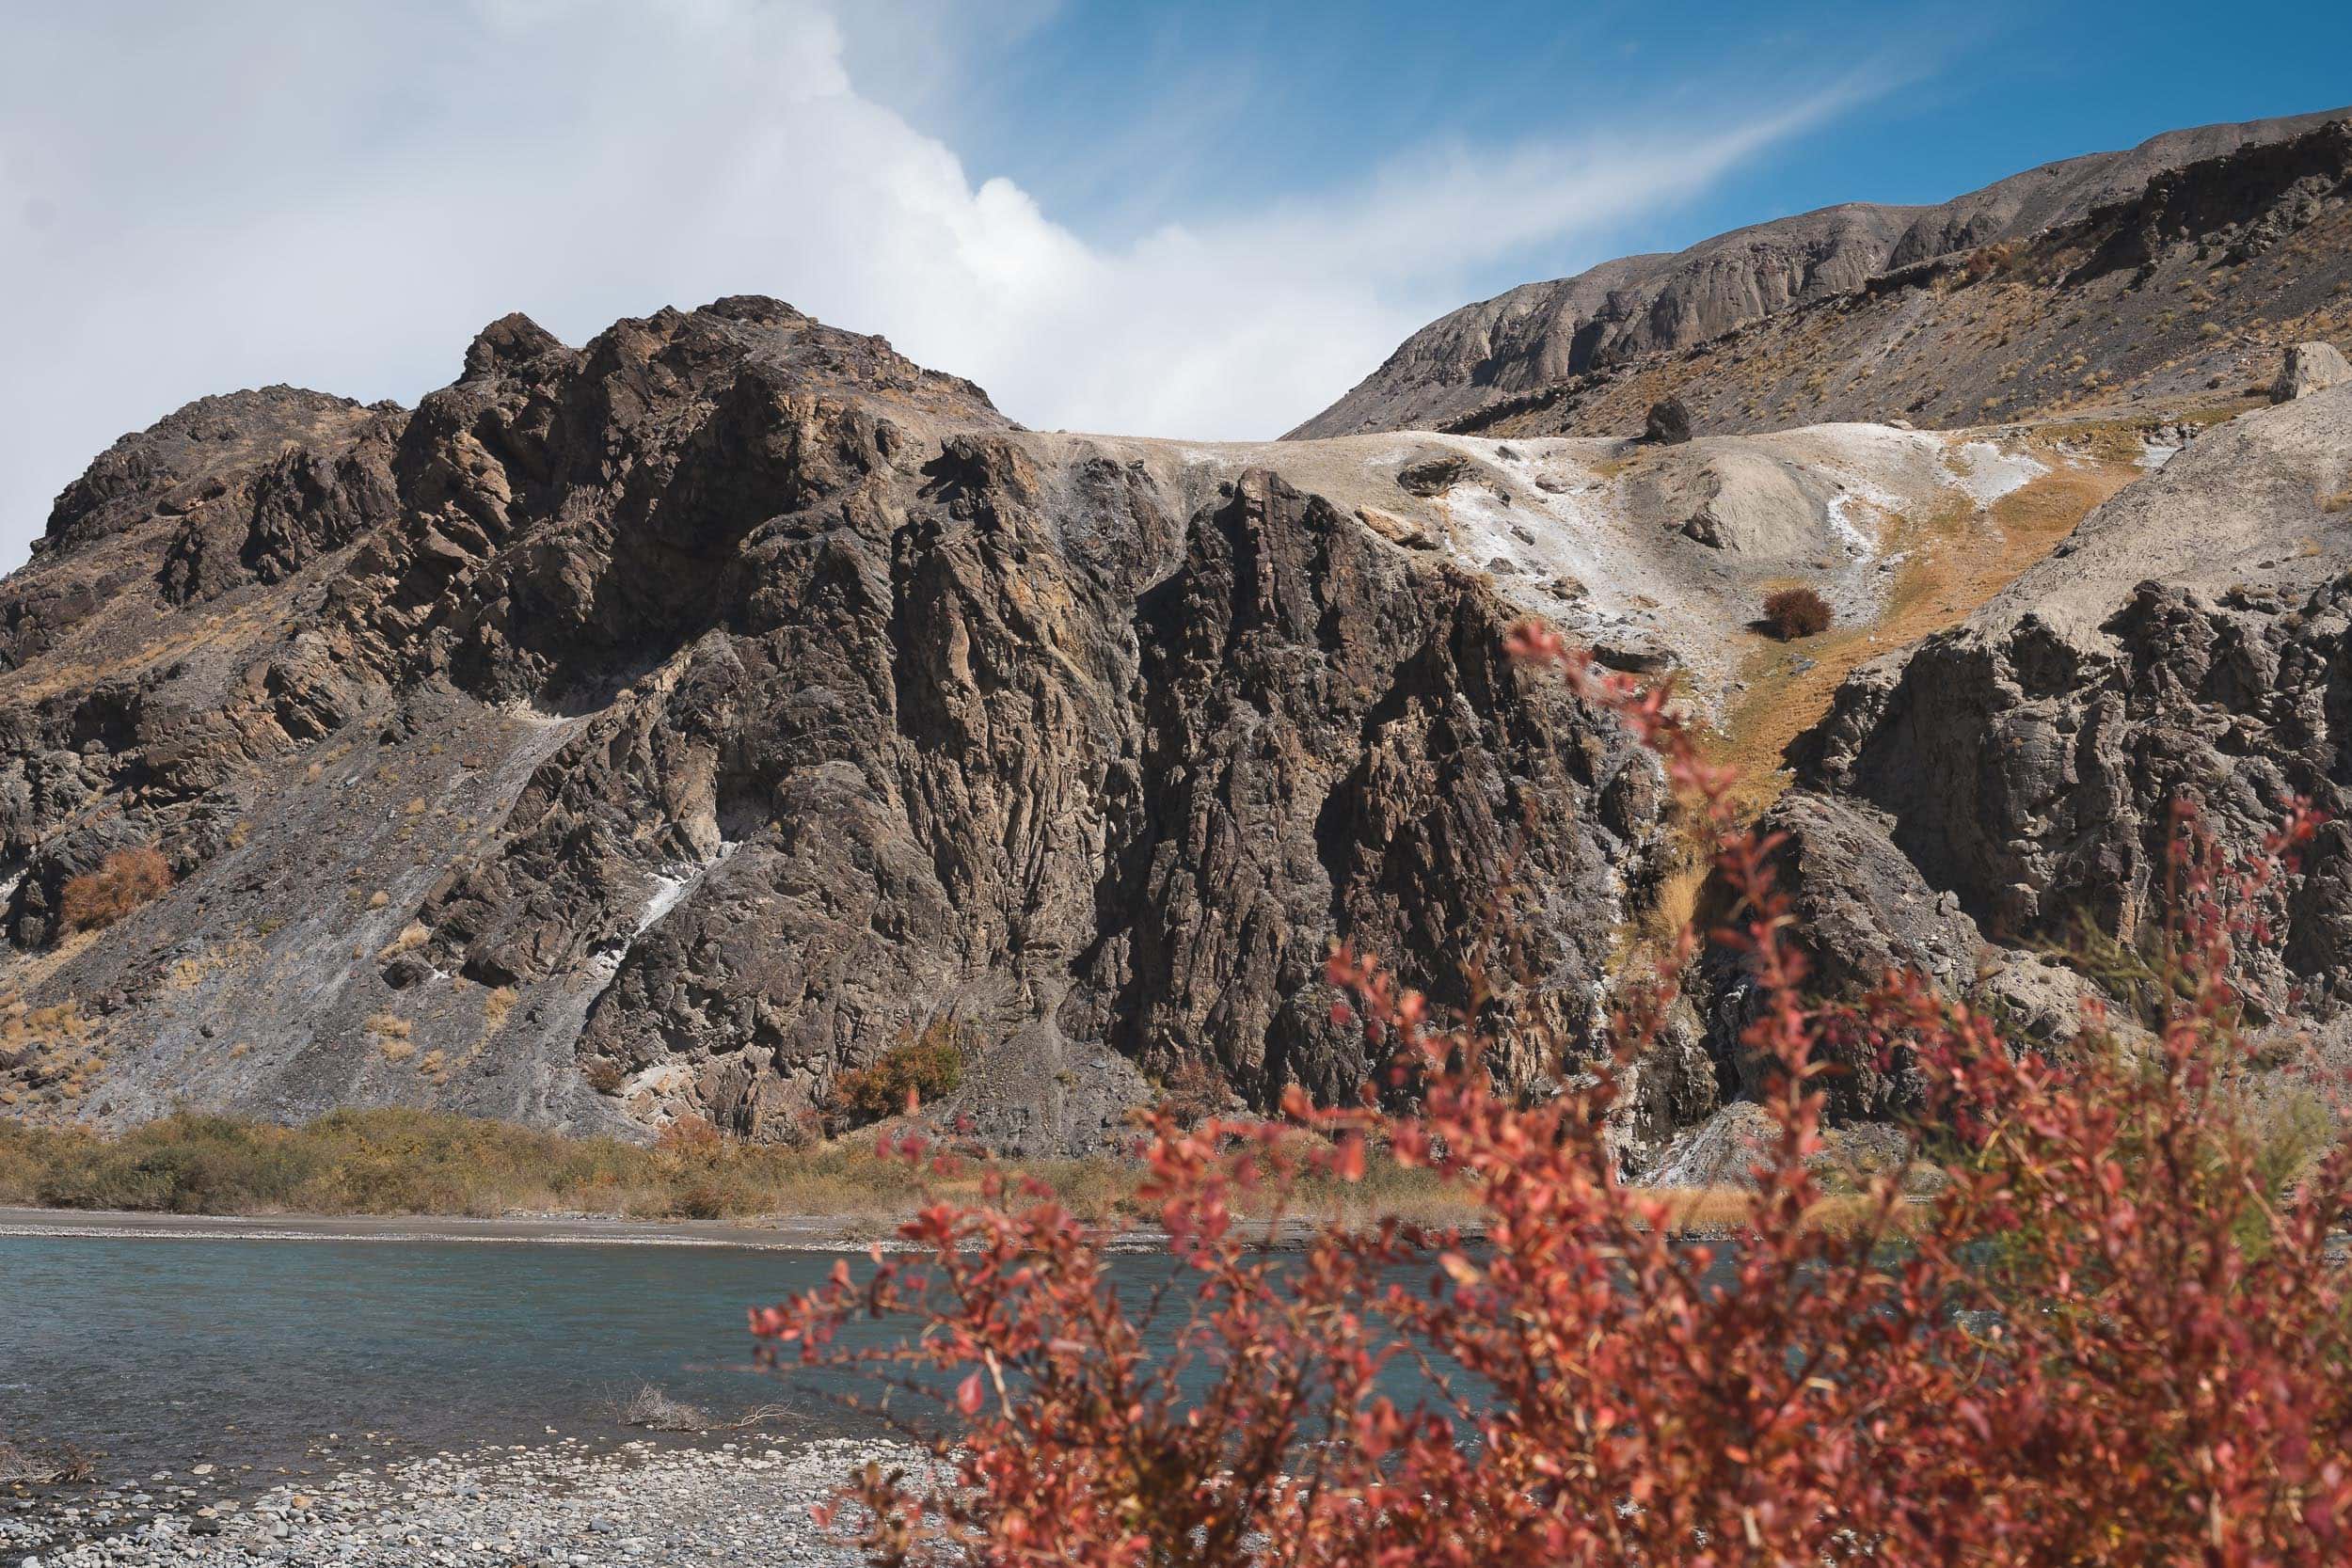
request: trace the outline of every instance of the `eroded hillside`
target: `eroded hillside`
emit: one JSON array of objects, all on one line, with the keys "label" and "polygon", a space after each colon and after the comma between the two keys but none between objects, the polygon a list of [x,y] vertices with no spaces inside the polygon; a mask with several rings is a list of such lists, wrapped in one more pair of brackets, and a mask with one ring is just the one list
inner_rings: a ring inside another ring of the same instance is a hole
[{"label": "eroded hillside", "polygon": [[1495,436],[1637,433],[1652,402],[1678,395],[1702,433],[1771,430],[1826,420],[1902,419],[1941,428],[2111,410],[2137,417],[2166,407],[2204,419],[2235,411],[2265,388],[2282,345],[2310,339],[2352,341],[2352,123],[2339,112],[2161,137],[2138,150],[2052,166],[2078,171],[2043,200],[1992,200],[2010,181],[1938,209],[1841,208],[1723,237],[1676,258],[1656,283],[1630,290],[1595,275],[1519,291],[1441,320],[1406,343],[1380,372],[1297,434],[1420,426]]},{"label": "eroded hillside", "polygon": [[[13,1116],[128,1123],[182,1104],[297,1118],[341,1104],[425,1103],[562,1128],[648,1132],[687,1114],[763,1141],[815,1136],[842,1076],[914,1040],[948,1041],[964,1069],[942,1112],[1013,1151],[1102,1148],[1166,1087],[1267,1104],[1289,1084],[1346,1096],[1375,1064],[1329,1014],[1319,968],[1335,936],[1382,954],[1442,1001],[1469,998],[1481,959],[1507,1072],[1534,1088],[1591,1037],[1628,952],[1698,899],[1696,863],[1666,820],[1655,765],[1502,647],[1515,620],[1542,614],[1618,668],[1673,680],[1769,802],[1788,743],[1836,702],[1790,811],[1843,812],[1829,841],[1884,863],[1872,880],[2001,934],[1991,869],[1958,872],[1904,837],[1976,842],[1897,788],[1905,713],[1952,721],[1975,699],[1906,704],[1880,658],[2105,558],[2074,525],[2100,501],[2123,562],[2232,571],[2190,512],[2258,471],[2246,443],[2311,422],[2337,393],[2202,430],[2183,420],[2026,422],[1945,432],[1851,423],[1681,442],[1395,434],[1232,446],[1022,431],[971,387],[762,298],[623,322],[577,350],[514,316],[476,339],[458,381],[408,412],[279,388],[205,400],[116,445],[62,496],[35,561],[0,588],[0,850],[8,859],[0,1101]],[[1707,980],[1644,1070],[1631,1147],[1661,1149],[1740,1092],[1735,987]],[[2310,519],[2274,497],[2230,513],[2307,594],[2339,558],[2337,448],[2318,426],[2281,472]],[[1829,599],[1830,629],[1786,644],[1755,622],[1764,594],[1794,583]],[[1824,907],[1868,951],[1875,912]],[[1944,667],[1931,636],[1903,680]]]}]

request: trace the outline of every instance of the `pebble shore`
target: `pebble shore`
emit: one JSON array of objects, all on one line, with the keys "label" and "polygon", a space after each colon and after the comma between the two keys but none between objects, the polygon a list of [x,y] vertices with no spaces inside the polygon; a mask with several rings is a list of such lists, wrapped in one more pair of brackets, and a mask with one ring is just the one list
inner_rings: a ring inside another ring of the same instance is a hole
[{"label": "pebble shore", "polygon": [[218,1495],[208,1465],[182,1476],[161,1471],[143,1483],[38,1499],[0,1500],[0,1568],[207,1568],[273,1564],[316,1568],[418,1568],[421,1565],[593,1568],[658,1568],[670,1564],[757,1564],[782,1568],[847,1568],[859,1560],[816,1527],[809,1511],[869,1459],[920,1466],[924,1456],[898,1444],[846,1439],[775,1444],[760,1439],[700,1449],[634,1441],[603,1450],[569,1439],[546,1445],[431,1455],[278,1485],[243,1501]]}]

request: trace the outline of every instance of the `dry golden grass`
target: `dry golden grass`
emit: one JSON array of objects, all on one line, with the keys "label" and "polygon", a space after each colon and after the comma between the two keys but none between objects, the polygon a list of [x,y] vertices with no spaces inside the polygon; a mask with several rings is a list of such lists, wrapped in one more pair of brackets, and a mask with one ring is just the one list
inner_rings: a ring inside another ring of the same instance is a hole
[{"label": "dry golden grass", "polygon": [[171,888],[173,877],[168,863],[158,850],[149,846],[115,851],[105,857],[96,869],[67,879],[60,895],[60,920],[66,931],[80,932],[103,928]]},{"label": "dry golden grass", "polygon": [[[45,1128],[0,1117],[0,1203],[62,1208],[217,1213],[595,1214],[641,1218],[832,1219],[857,1234],[879,1235],[932,1198],[975,1202],[989,1168],[1035,1178],[1086,1222],[1117,1229],[1148,1226],[1153,1217],[1135,1196],[1146,1170],[1138,1162],[1105,1158],[963,1164],[957,1172],[925,1180],[902,1162],[880,1157],[866,1137],[797,1149],[731,1144],[696,1122],[647,1148],[602,1138],[573,1139],[505,1123],[421,1110],[342,1110],[298,1127],[183,1113],[110,1136],[75,1126]],[[1310,1180],[1285,1215],[1293,1223],[1367,1225],[1391,1215],[1414,1224],[1475,1226],[1480,1214],[1474,1192],[1376,1159],[1360,1183]],[[1749,1196],[1729,1188],[1663,1193],[1675,1229],[1715,1232],[1739,1228]],[[1840,1224],[1860,1212],[1861,1198],[1831,1198],[1818,1211],[1821,1224]]]},{"label": "dry golden grass", "polygon": [[[417,1110],[340,1110],[295,1129],[230,1117],[181,1115],[109,1136],[76,1126],[48,1128],[0,1117],[0,1202],[51,1207],[226,1213],[595,1214],[645,1218],[826,1217],[879,1233],[918,1208],[926,1190],[906,1164],[879,1157],[867,1138],[800,1150],[680,1138],[649,1148],[604,1138],[571,1139],[510,1124]],[[1141,1166],[1104,1159],[1024,1163],[1018,1169],[1043,1181],[1087,1220],[1124,1225]],[[978,1193],[977,1168],[931,1189],[968,1197]]]},{"label": "dry golden grass", "polygon": [[1629,442],[1623,454],[1596,459],[1586,464],[1586,469],[1602,482],[1614,481],[1634,467],[1644,449]]},{"label": "dry golden grass", "polygon": [[393,940],[378,952],[377,960],[383,961],[423,946],[430,939],[430,931],[422,923],[412,921],[403,927]]},{"label": "dry golden grass", "polygon": [[1823,717],[1838,686],[1861,663],[1958,624],[2049,552],[2096,506],[2144,472],[2129,463],[2063,464],[2002,499],[1979,517],[1962,501],[1922,521],[1899,517],[1890,547],[1908,551],[1879,619],[1836,626],[1794,647],[1756,633],[1741,673],[1747,689],[1727,712],[1709,751],[1717,759],[1738,767],[1750,786],[1754,809],[1762,810],[1787,786],[1782,758],[1791,741]]},{"label": "dry golden grass", "polygon": [[87,1092],[92,1078],[103,1065],[108,1050],[102,1026],[81,1015],[76,1000],[36,1007],[27,1006],[18,993],[0,997],[0,1106],[57,1109],[58,1102],[78,1100]]},{"label": "dry golden grass", "polygon": [[411,1039],[412,1026],[410,1021],[388,1012],[378,1012],[364,1020],[363,1027],[386,1060],[396,1063],[406,1059],[415,1053],[417,1048]]}]

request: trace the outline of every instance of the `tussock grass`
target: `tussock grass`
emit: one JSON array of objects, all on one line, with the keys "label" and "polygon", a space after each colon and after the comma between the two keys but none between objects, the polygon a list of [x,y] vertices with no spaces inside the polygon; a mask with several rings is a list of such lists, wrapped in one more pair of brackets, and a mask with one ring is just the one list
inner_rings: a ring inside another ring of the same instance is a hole
[{"label": "tussock grass", "polygon": [[[668,1140],[651,1148],[612,1138],[572,1138],[501,1122],[412,1109],[342,1109],[297,1128],[218,1116],[181,1113],[111,1136],[77,1127],[38,1127],[0,1117],[0,1203],[57,1208],[222,1214],[600,1215],[654,1219],[816,1215],[884,1223],[914,1211],[922,1184],[903,1163],[881,1158],[864,1139],[803,1149],[750,1147],[720,1140]],[[1140,1171],[1125,1163],[1104,1159],[1030,1163],[1020,1168],[1046,1182],[1080,1214],[1108,1222],[1131,1197]],[[977,1186],[977,1174],[944,1186]]]},{"label": "tussock grass", "polygon": [[[1659,1196],[1666,1207],[1665,1230],[1689,1235],[1731,1235],[1750,1226],[1757,1195],[1753,1189],[1729,1186],[1660,1190]],[[1834,1231],[1848,1231],[1874,1216],[1874,1200],[1866,1194],[1851,1193],[1826,1196],[1807,1212],[1808,1223]]]},{"label": "tussock grass", "polygon": [[[112,1135],[74,1126],[35,1126],[0,1117],[0,1205],[209,1214],[589,1215],[645,1219],[827,1218],[879,1235],[930,1197],[977,1203],[986,1165],[975,1160],[927,1183],[903,1162],[882,1157],[864,1137],[806,1148],[754,1148],[709,1135],[663,1138],[650,1148],[606,1137],[574,1138],[503,1122],[414,1109],[339,1109],[300,1127],[183,1112]],[[1385,1217],[1431,1226],[1476,1220],[1474,1192],[1375,1157],[1359,1182],[1305,1180],[1287,1213],[1292,1221],[1371,1225]],[[1114,1228],[1149,1226],[1157,1219],[1136,1196],[1146,1171],[1136,1161],[1103,1158],[999,1163],[994,1168],[1037,1179],[1086,1221]],[[1732,1189],[1664,1193],[1677,1230],[1737,1229],[1749,1196]]]},{"label": "tussock grass", "polygon": [[119,850],[106,856],[97,868],[68,879],[60,891],[60,919],[66,932],[79,932],[103,928],[170,888],[173,879],[170,866],[157,848],[148,846]]}]

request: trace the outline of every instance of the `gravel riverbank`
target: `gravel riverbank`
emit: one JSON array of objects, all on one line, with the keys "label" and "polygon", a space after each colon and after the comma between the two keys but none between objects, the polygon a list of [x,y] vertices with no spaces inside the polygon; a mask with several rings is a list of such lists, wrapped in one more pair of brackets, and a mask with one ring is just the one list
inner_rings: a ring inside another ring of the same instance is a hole
[{"label": "gravel riverbank", "polygon": [[658,1568],[669,1564],[758,1564],[765,1568],[832,1568],[859,1560],[818,1530],[809,1511],[866,1460],[921,1464],[918,1451],[890,1443],[843,1438],[775,1445],[761,1439],[701,1449],[634,1441],[603,1451],[567,1438],[548,1445],[430,1455],[275,1486],[246,1500],[218,1496],[212,1475],[157,1473],[141,1484],[0,1503],[0,1568],[414,1568],[464,1565]]}]

